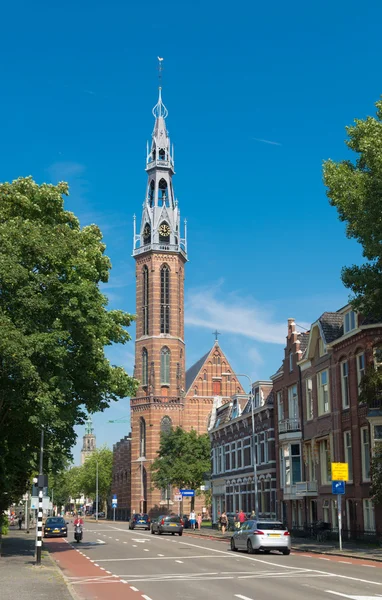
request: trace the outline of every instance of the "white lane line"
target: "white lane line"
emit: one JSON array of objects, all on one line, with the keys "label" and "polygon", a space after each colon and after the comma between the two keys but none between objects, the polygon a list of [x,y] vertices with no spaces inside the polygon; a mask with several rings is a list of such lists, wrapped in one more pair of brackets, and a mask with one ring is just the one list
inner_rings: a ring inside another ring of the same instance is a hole
[{"label": "white lane line", "polygon": [[133,545],[131,546],[136,548],[137,546],[138,545]]},{"label": "white lane line", "polygon": [[360,565],[362,566],[370,568],[376,568],[376,566],[374,565],[369,565],[363,564],[365,565]]},{"label": "white lane line", "polygon": [[148,552],[150,550],[146,548],[143,548],[145,549],[143,550]]},{"label": "white lane line", "polygon": [[159,554],[156,556],[160,557],[164,557],[164,555],[163,554]]},{"label": "white lane line", "polygon": [[352,564],[351,561],[339,561],[340,563],[345,564]]},{"label": "white lane line", "polygon": [[[207,559],[212,559],[216,558],[212,555],[199,555],[195,556],[190,556],[186,557],[182,556],[181,557],[177,556],[170,556],[158,557],[160,556],[152,557],[148,557],[144,560],[173,560],[182,558],[184,561],[187,557],[187,560],[204,558]],[[138,561],[143,559],[136,556],[136,558],[119,558],[99,559],[99,562],[107,562]],[[281,565],[278,565],[274,563],[276,567],[277,566],[282,567],[287,569],[289,568],[300,571],[302,569],[295,567],[285,567]],[[232,559],[233,558],[229,555],[220,558]],[[308,569],[303,569],[303,571],[311,571]]]},{"label": "white lane line", "polygon": [[111,574],[111,572],[107,570],[106,569],[106,573]]},{"label": "white lane line", "polygon": [[122,579],[120,580],[123,584],[127,584],[128,582]]},{"label": "white lane line", "polygon": [[242,600],[252,600],[252,599],[246,596],[238,594],[235,594],[235,597],[240,598]]},{"label": "white lane line", "polygon": [[118,537],[117,539],[116,537],[115,541],[119,541]]},{"label": "white lane line", "polygon": [[130,586],[130,589],[133,591],[138,592],[139,591],[136,587],[132,586]]},{"label": "white lane line", "polygon": [[94,566],[98,567],[100,566],[96,563],[94,563]]},{"label": "white lane line", "polygon": [[100,567],[100,570],[104,570],[105,572],[105,568]]},{"label": "white lane line", "polygon": [[90,559],[89,558],[90,562],[94,563],[95,561]]},{"label": "white lane line", "polygon": [[183,564],[183,561],[179,560],[175,560],[176,564],[177,563]]},{"label": "white lane line", "polygon": [[151,598],[150,597],[146,595],[142,595],[142,599],[143,598],[146,600],[151,600]]},{"label": "white lane line", "polygon": [[125,541],[122,543],[126,544],[129,543]]},{"label": "white lane line", "polygon": [[324,560],[328,561],[331,560],[331,559],[323,557],[319,557],[318,556],[319,560]]}]

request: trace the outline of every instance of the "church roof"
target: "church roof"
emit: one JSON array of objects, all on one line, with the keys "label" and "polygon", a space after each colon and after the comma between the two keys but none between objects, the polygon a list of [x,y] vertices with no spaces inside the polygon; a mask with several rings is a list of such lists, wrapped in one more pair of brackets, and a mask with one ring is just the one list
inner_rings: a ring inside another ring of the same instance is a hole
[{"label": "church roof", "polygon": [[210,354],[211,350],[210,349],[207,353],[191,366],[186,372],[186,391],[187,393],[196,378],[203,365],[207,359]]}]

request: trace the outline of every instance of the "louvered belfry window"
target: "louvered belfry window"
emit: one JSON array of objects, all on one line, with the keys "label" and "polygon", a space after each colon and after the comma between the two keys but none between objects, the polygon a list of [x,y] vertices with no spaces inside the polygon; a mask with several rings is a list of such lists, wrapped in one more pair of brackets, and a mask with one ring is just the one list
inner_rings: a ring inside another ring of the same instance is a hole
[{"label": "louvered belfry window", "polygon": [[161,332],[166,334],[170,333],[170,271],[168,265],[163,265],[161,269],[161,295],[160,314],[160,318]]}]

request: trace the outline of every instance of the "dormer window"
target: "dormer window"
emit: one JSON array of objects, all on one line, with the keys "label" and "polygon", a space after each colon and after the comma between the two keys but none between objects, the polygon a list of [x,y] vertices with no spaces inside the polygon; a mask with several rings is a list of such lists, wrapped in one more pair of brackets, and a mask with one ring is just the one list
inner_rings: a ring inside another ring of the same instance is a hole
[{"label": "dormer window", "polygon": [[356,314],[353,310],[349,310],[344,316],[344,334],[346,334],[356,329]]},{"label": "dormer window", "polygon": [[293,354],[291,351],[289,354],[289,370],[290,372],[293,371]]}]

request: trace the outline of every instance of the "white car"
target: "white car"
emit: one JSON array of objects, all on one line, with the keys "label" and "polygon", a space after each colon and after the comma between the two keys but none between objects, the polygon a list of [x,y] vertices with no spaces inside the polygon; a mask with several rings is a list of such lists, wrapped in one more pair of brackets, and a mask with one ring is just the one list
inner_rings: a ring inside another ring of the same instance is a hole
[{"label": "white car", "polygon": [[286,526],[279,521],[265,520],[251,520],[243,523],[239,530],[235,531],[231,539],[231,551],[246,550],[250,553],[257,552],[261,550],[268,554],[272,550],[277,550],[281,552],[285,555],[289,555],[291,550],[291,539],[290,534]]}]

